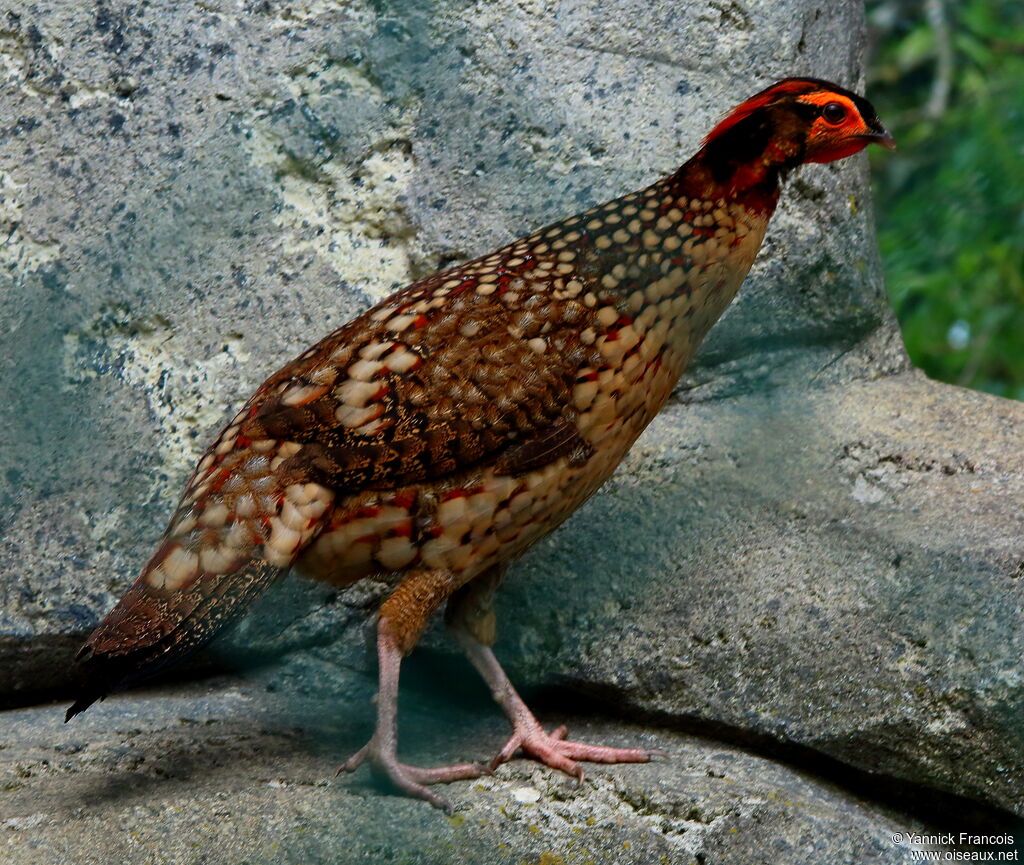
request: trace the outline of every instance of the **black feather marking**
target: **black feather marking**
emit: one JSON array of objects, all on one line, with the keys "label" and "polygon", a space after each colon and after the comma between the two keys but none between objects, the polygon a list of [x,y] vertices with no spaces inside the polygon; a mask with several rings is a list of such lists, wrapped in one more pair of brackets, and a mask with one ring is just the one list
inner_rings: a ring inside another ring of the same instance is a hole
[{"label": "black feather marking", "polygon": [[500,474],[511,475],[520,475],[544,466],[565,455],[572,455],[575,464],[581,464],[593,454],[593,447],[581,437],[575,424],[561,420],[532,437],[515,445],[502,454],[495,466],[495,471]]}]

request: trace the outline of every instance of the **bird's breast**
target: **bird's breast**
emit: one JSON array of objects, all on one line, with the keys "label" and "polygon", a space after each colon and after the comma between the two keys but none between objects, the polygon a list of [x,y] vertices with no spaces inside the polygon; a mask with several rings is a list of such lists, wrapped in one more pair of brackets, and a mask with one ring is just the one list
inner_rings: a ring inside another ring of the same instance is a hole
[{"label": "bird's breast", "polygon": [[[543,374],[549,351],[564,356],[561,340],[582,358],[574,371],[563,416],[574,428],[587,454],[565,453],[526,470],[510,471],[500,457],[439,478],[392,490],[368,490],[339,498],[318,537],[296,564],[306,575],[344,585],[366,576],[417,567],[443,568],[469,579],[495,564],[512,559],[564,520],[610,476],[633,443],[666,401],[701,340],[735,295],[760,245],[768,219],[736,204],[665,197],[632,203],[634,195],[527,238],[439,284],[439,291],[456,291],[471,281],[470,293],[494,309],[487,317],[469,318],[461,312],[452,324],[474,337],[499,321],[505,346],[527,345],[531,369],[504,370],[505,382],[491,397],[495,405],[508,398],[522,377]],[[380,316],[450,314],[449,306],[381,311]],[[402,317],[402,338],[409,340],[416,328]],[[461,374],[484,386],[479,368]],[[444,348],[432,345],[428,352],[436,363]],[[426,296],[416,303],[437,303]],[[458,363],[441,364],[454,371]]]}]

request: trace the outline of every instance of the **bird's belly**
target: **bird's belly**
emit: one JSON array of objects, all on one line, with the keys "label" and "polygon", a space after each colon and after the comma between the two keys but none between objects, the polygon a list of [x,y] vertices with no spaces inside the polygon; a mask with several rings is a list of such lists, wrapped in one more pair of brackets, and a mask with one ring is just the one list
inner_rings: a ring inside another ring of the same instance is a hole
[{"label": "bird's belly", "polygon": [[621,380],[617,374],[606,378],[588,408],[579,414],[579,430],[594,450],[582,464],[566,455],[534,470],[518,475],[503,475],[490,468],[480,468],[435,482],[387,491],[367,491],[338,500],[319,535],[294,565],[301,575],[344,586],[362,578],[419,567],[450,570],[465,582],[492,566],[515,558],[567,518],[607,479],[671,392],[677,373],[659,358]]}]

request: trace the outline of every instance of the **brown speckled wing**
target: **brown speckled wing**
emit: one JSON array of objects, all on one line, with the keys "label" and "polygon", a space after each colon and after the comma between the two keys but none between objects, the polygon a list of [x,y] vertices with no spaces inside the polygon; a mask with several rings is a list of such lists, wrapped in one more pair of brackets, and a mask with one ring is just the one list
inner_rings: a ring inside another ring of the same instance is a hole
[{"label": "brown speckled wing", "polygon": [[[552,428],[572,432],[574,417],[571,396],[577,371],[589,361],[594,351],[580,343],[578,332],[591,311],[574,298],[555,299],[545,281],[530,278],[521,258],[518,265],[479,262],[418,282],[334,333],[270,378],[254,399],[239,433],[246,440],[286,440],[303,446],[283,472],[293,481],[315,481],[339,490],[382,489],[442,477],[479,463],[502,458],[501,454],[535,438],[545,441]],[[565,449],[538,446],[521,470],[537,466],[545,453],[555,460]],[[496,273],[503,281],[487,292]],[[512,471],[516,460],[505,460]]]}]

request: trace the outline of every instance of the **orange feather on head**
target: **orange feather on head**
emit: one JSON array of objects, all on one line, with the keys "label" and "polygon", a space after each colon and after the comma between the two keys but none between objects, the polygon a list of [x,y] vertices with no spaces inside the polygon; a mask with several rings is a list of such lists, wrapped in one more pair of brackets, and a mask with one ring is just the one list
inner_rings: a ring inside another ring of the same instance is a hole
[{"label": "orange feather on head", "polygon": [[757,93],[738,105],[711,130],[704,138],[702,144],[706,146],[759,109],[768,105],[782,96],[808,93],[818,89],[825,83],[816,79],[790,78],[781,80]]}]

